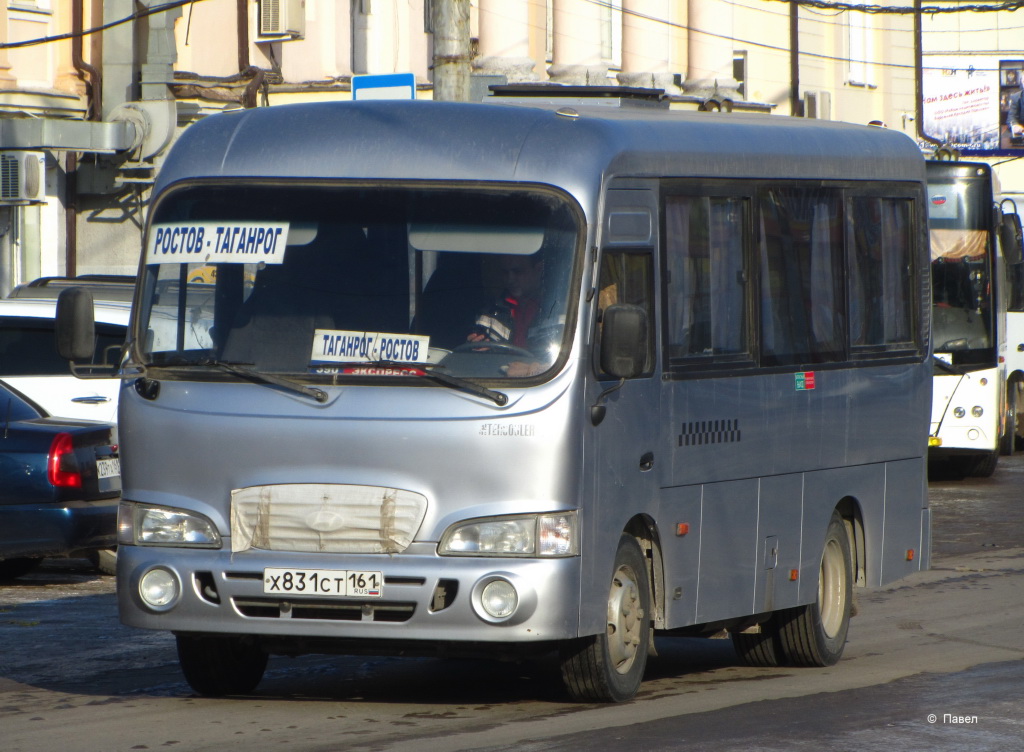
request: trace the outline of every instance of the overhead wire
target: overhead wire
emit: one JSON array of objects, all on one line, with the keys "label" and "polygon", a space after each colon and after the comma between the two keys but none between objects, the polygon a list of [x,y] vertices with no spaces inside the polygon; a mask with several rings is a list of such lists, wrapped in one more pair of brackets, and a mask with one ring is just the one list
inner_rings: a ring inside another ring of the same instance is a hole
[{"label": "overhead wire", "polygon": [[15,49],[28,47],[92,35],[126,23],[197,2],[201,2],[204,0],[172,0],[172,1],[137,11],[123,18],[84,30],[14,42],[0,43],[0,49]]},{"label": "overhead wire", "polygon": [[[71,32],[15,42],[0,43],[0,50],[17,49],[87,36],[136,20],[204,0],[172,0],[166,3],[137,11],[120,19],[77,32]],[[784,53],[791,52],[788,46],[775,45],[715,33],[626,8],[611,0],[584,0],[582,1],[655,23],[715,38],[726,39],[749,46]],[[856,12],[868,14],[907,15],[919,11],[912,6],[884,6],[824,0],[761,0],[765,2],[781,2],[790,5],[795,4],[810,10],[833,11],[837,13]],[[949,8],[938,5],[921,6],[920,12],[925,15],[971,12],[987,12],[1014,11],[1024,7],[1024,0],[1007,0],[1001,3],[965,4],[950,0]],[[915,65],[877,61],[855,61],[850,58],[802,50],[800,56],[835,62],[855,62],[897,69],[914,69]],[[758,10],[749,6],[744,6],[751,10]]]},{"label": "overhead wire", "polygon": [[[619,11],[624,14],[670,27],[714,38],[727,40],[762,49],[789,54],[792,49],[788,46],[774,45],[724,34],[720,34],[664,19],[632,9],[623,8],[611,0],[583,0],[591,4]],[[824,0],[762,0],[766,2],[783,2],[787,4],[837,10],[846,12],[882,13],[891,9],[895,15],[904,15],[906,11],[912,13],[916,10],[911,6],[885,6],[859,5],[843,2],[828,2]],[[812,58],[826,61],[864,64],[886,68],[915,70],[917,65],[889,62],[856,60],[846,57],[813,52],[803,49],[798,52],[802,58]],[[946,9],[939,6],[927,6],[930,12],[941,13],[962,12],[959,8],[964,8],[964,12],[983,12],[1012,11],[1024,6],[1024,0],[1009,0],[1004,3],[989,5],[958,5],[956,9]],[[947,67],[934,67],[924,66],[922,70],[943,70]],[[975,68],[976,71],[997,71],[997,68]],[[901,30],[889,29],[896,34]],[[908,28],[905,33],[913,33]]]}]

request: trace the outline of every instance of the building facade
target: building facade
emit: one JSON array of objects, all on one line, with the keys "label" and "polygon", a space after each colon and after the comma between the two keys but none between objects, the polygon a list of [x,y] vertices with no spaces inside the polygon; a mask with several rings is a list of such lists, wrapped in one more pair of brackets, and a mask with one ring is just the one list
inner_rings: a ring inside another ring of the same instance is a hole
[{"label": "building facade", "polygon": [[[320,99],[350,99],[354,75],[412,72],[418,97],[433,97],[437,14],[462,9],[468,40],[466,62],[472,67],[470,98],[485,96],[493,82],[663,88],[673,107],[759,112],[860,122],[881,121],[916,138],[921,101],[917,93],[921,40],[930,51],[950,45],[950,32],[928,17],[920,34],[912,12],[867,13],[850,9],[850,3],[797,3],[778,0],[348,0],[5,0],[0,16],[0,158],[19,172],[0,201],[0,295],[18,283],[40,276],[136,272],[148,190],[170,143],[194,121],[232,109]],[[976,42],[996,49],[1010,41],[1006,33]],[[949,15],[949,19],[1012,17],[1014,13]],[[961,47],[979,38],[964,35]]]}]

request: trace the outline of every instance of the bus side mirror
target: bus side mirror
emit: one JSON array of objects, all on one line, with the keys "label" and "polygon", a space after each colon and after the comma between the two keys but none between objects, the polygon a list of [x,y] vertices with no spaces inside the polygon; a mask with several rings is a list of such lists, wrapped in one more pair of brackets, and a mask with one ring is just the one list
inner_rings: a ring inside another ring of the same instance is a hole
[{"label": "bus side mirror", "polygon": [[70,287],[60,292],[57,302],[55,327],[57,351],[61,357],[73,363],[77,361],[92,361],[95,347],[95,331],[93,297],[88,289],[81,287]]},{"label": "bus side mirror", "polygon": [[999,227],[1001,244],[1005,260],[1011,264],[1021,263],[1024,255],[1024,233],[1019,215],[1015,213],[1003,214]]},{"label": "bus side mirror", "polygon": [[649,323],[646,311],[640,306],[625,304],[612,304],[603,311],[600,351],[600,367],[603,372],[617,378],[624,379],[633,378],[643,373],[647,364],[648,338]]}]

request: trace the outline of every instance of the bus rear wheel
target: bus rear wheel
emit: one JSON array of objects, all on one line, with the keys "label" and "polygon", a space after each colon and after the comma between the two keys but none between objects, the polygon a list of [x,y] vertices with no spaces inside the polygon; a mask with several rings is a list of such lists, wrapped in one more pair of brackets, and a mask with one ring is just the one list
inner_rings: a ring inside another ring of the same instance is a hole
[{"label": "bus rear wheel", "polygon": [[812,604],[778,612],[780,642],[788,663],[800,666],[831,666],[838,662],[843,652],[847,638],[852,602],[852,558],[849,538],[842,517],[835,511],[826,533],[820,567],[817,598]]},{"label": "bus rear wheel", "polygon": [[650,642],[650,589],[646,559],[636,539],[624,534],[619,541],[608,597],[606,628],[604,632],[569,642],[561,650],[561,665],[563,681],[570,696],[577,701],[621,702],[631,699],[639,689],[644,673]]},{"label": "bus rear wheel", "polygon": [[190,687],[202,696],[216,697],[249,693],[255,689],[263,677],[269,656],[255,644],[236,636],[209,636],[177,635],[177,649],[180,667]]},{"label": "bus rear wheel", "polygon": [[746,632],[734,632],[729,635],[738,658],[743,665],[754,667],[775,667],[785,665],[787,660],[780,640],[778,618],[774,613],[769,620],[760,626],[760,630],[756,633]]}]

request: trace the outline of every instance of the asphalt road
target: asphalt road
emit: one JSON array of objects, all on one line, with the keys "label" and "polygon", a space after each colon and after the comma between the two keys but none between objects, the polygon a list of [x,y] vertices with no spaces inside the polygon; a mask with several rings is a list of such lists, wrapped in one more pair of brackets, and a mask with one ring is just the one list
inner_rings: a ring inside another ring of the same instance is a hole
[{"label": "asphalt road", "polygon": [[843,661],[828,669],[759,669],[740,666],[726,640],[663,639],[636,701],[619,706],[567,704],[554,665],[383,658],[272,658],[266,678],[252,697],[214,700],[196,697],[180,677],[171,636],[126,628],[118,624],[112,579],[91,572],[83,561],[49,561],[43,570],[0,590],[0,742],[4,752],[71,752],[167,749],[439,752],[467,750],[513,751],[709,750],[713,751],[908,750],[1018,750],[1024,738],[1024,661],[1024,456],[1004,459],[991,480],[936,480],[930,486],[933,520],[933,568],[887,588],[858,591],[858,608]]}]

